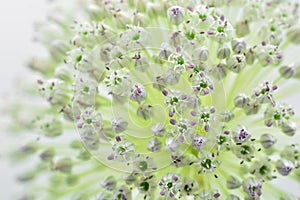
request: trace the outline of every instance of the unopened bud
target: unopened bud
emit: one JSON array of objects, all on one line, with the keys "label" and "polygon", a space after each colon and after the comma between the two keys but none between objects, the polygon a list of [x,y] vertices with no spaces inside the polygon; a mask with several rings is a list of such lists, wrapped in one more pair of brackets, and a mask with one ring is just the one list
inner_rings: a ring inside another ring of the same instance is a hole
[{"label": "unopened bud", "polygon": [[123,132],[127,129],[128,123],[126,120],[120,117],[116,118],[115,117],[112,121],[112,127],[115,133],[119,133]]},{"label": "unopened bud", "polygon": [[242,108],[246,106],[250,101],[250,98],[248,97],[244,94],[237,94],[239,95],[235,97],[234,100],[234,105],[237,107]]},{"label": "unopened bud", "polygon": [[275,144],[277,140],[273,135],[269,134],[263,134],[260,139],[260,141],[263,147],[267,149],[271,147]]},{"label": "unopened bud", "polygon": [[244,38],[236,38],[238,39],[234,39],[231,44],[232,45],[232,49],[233,49],[235,53],[243,53],[245,51],[246,47],[246,43]]},{"label": "unopened bud", "polygon": [[276,164],[276,168],[281,175],[286,176],[293,170],[295,166],[294,165],[291,161],[283,159],[279,159],[281,160],[278,160]]},{"label": "unopened bud", "polygon": [[147,120],[151,118],[152,116],[153,118],[153,106],[149,104],[143,104],[139,106],[137,111],[137,115],[145,120]]},{"label": "unopened bud", "polygon": [[295,71],[294,67],[292,66],[284,66],[280,68],[279,71],[280,75],[285,78],[287,79],[292,77],[294,75]]},{"label": "unopened bud", "polygon": [[155,135],[161,137],[163,136],[165,129],[165,125],[162,123],[161,122],[154,124],[151,128],[151,132]]},{"label": "unopened bud", "polygon": [[161,141],[156,138],[154,138],[150,140],[149,141],[147,145],[147,149],[152,152],[159,152],[161,149],[162,145]]},{"label": "unopened bud", "polygon": [[297,129],[297,124],[295,122],[291,121],[284,121],[282,124],[281,128],[282,132],[289,136],[293,136],[296,133]]},{"label": "unopened bud", "polygon": [[238,54],[231,56],[227,61],[227,65],[228,69],[229,69],[234,72],[237,73],[238,73],[245,67],[246,63],[245,56],[242,54]]},{"label": "unopened bud", "polygon": [[220,59],[224,59],[229,57],[231,53],[231,51],[229,47],[227,46],[229,45],[222,45],[222,47],[221,45],[217,51],[217,57]]},{"label": "unopened bud", "polygon": [[235,177],[231,176],[226,180],[226,185],[228,189],[236,189],[240,187],[241,186],[241,182]]}]

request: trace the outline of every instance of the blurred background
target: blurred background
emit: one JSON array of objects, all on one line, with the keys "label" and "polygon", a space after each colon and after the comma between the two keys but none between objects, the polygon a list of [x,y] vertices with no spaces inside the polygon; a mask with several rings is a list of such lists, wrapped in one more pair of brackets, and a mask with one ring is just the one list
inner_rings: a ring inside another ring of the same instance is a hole
[{"label": "blurred background", "polygon": [[[5,102],[8,101],[8,96],[13,94],[17,81],[30,72],[25,66],[32,56],[42,56],[47,53],[40,45],[34,42],[34,22],[45,20],[47,8],[49,7],[50,1],[42,0],[28,0],[24,1],[16,0],[10,0],[1,2],[0,11],[1,15],[0,20],[1,27],[0,40],[0,54],[1,60],[0,65],[1,69],[0,76],[0,89],[1,107],[5,106]],[[16,196],[17,191],[22,189],[20,185],[16,184],[16,178],[19,169],[23,166],[16,166],[12,167],[7,160],[6,150],[16,148],[22,144],[22,139],[7,137],[7,133],[0,127],[0,200],[9,200]],[[292,104],[295,108],[297,115],[300,116],[300,105],[299,100],[300,96],[300,92],[295,92],[295,95],[288,98],[287,101]],[[296,182],[288,182],[284,184],[279,180],[278,184],[285,187],[288,190],[300,193],[300,185]]]},{"label": "blurred background", "polygon": [[[1,107],[5,106],[5,103],[9,100],[8,96],[13,95],[14,89],[17,85],[15,83],[27,73],[30,71],[26,69],[26,64],[33,55],[40,55],[45,54],[45,50],[36,43],[33,42],[34,32],[34,22],[45,19],[46,15],[47,6],[49,6],[49,1],[43,0],[28,0],[24,1],[16,0],[10,0],[8,1],[1,1],[0,12],[0,22],[1,26],[0,41],[0,55],[1,60],[0,69],[1,69],[0,76],[0,89]],[[18,172],[17,167],[23,168],[20,166],[12,167],[7,160],[7,149],[13,149],[22,144],[22,139],[14,139],[7,136],[3,129],[3,124],[0,128],[0,200],[11,200],[15,198],[18,191],[22,188],[16,184],[16,176]]]}]

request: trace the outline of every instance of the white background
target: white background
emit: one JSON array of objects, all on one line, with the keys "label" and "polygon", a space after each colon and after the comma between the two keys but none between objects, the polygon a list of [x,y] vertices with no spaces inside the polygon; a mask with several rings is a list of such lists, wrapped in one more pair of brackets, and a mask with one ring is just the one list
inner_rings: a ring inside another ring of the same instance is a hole
[{"label": "white background", "polygon": [[[39,55],[44,51],[41,47],[33,42],[33,21],[42,20],[46,17],[47,0],[9,0],[7,1],[1,0],[0,9],[0,96],[5,102],[6,95],[2,94],[11,93],[15,84],[13,83],[23,76],[23,74],[27,72],[25,65],[33,55]],[[11,195],[15,196],[15,192],[20,188],[15,183],[14,176],[15,178],[16,173],[3,158],[5,157],[0,151],[0,200],[10,200],[12,196]],[[2,130],[0,137],[0,148],[9,146],[10,144]],[[293,100],[294,106],[298,106],[298,115],[299,113],[299,95],[296,95]],[[288,188],[292,188],[292,190],[300,190],[300,186],[297,182],[296,185],[289,185],[285,184]]]},{"label": "white background", "polygon": [[[39,55],[43,50],[42,48],[33,42],[33,22],[35,21],[44,19],[46,15],[46,0],[10,0],[6,1],[2,0],[0,2],[0,91],[1,103],[5,102],[8,93],[11,94],[16,82],[20,78],[27,72],[25,65],[33,55]],[[12,149],[15,147],[6,136],[0,126],[0,200],[14,200],[16,196],[16,192],[21,188],[15,182],[15,178],[18,172],[10,166],[5,160],[6,159],[3,151],[8,147]]]}]

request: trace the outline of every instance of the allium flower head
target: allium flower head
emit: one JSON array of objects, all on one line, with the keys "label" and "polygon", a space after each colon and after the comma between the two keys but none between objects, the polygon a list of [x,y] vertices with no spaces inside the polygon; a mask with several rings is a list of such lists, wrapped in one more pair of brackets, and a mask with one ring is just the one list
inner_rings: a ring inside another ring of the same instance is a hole
[{"label": "allium flower head", "polygon": [[300,87],[299,79],[300,68],[296,58],[290,59],[289,47],[299,51],[300,25],[297,14],[298,4],[280,0],[193,0],[156,1],[134,0],[123,1],[115,0],[83,0],[70,3],[75,5],[71,13],[66,7],[50,15],[49,21],[39,24],[37,39],[49,49],[49,57],[43,60],[34,59],[29,67],[38,73],[37,90],[48,105],[40,109],[30,122],[21,121],[28,128],[33,128],[32,134],[38,136],[40,140],[30,141],[16,153],[30,158],[39,157],[38,161],[34,160],[33,172],[20,176],[19,180],[26,183],[26,193],[23,199],[27,199],[27,193],[38,199],[92,199],[119,200],[142,199],[250,199],[299,199],[299,192],[289,193],[275,183],[276,179],[295,179],[299,187],[300,175],[300,151],[297,136],[297,116],[284,97],[297,92]]}]

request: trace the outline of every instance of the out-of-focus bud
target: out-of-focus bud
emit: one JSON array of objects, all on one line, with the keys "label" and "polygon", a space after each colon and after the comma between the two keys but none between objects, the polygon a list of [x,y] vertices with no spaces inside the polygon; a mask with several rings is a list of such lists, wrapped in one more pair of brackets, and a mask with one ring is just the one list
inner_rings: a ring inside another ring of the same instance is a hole
[{"label": "out-of-focus bud", "polygon": [[172,7],[168,9],[168,17],[172,24],[177,25],[181,24],[183,22],[184,18],[184,9],[182,7],[178,6],[172,6]]},{"label": "out-of-focus bud", "polygon": [[227,45],[222,45],[222,47],[221,45],[217,51],[217,57],[220,59],[224,59],[229,57],[231,53],[230,47]]}]

